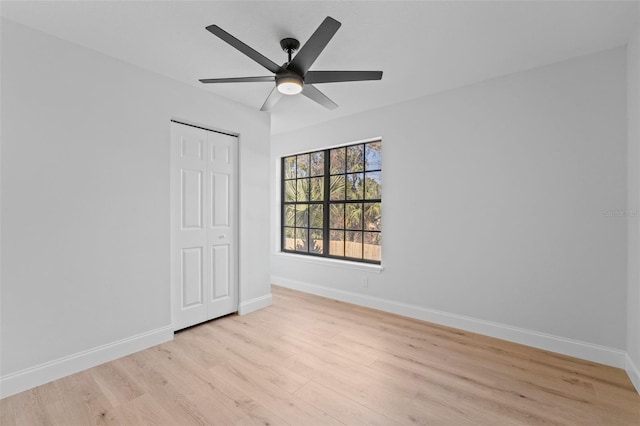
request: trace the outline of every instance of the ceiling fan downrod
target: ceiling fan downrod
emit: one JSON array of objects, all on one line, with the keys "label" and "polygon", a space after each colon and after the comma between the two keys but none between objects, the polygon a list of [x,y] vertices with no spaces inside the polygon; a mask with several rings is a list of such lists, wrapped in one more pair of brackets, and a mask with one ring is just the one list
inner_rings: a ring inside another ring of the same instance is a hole
[{"label": "ceiling fan downrod", "polygon": [[280,41],[280,45],[284,52],[285,51],[288,55],[288,61],[287,63],[291,62],[293,53],[300,47],[300,43],[297,39],[291,38],[285,38]]}]

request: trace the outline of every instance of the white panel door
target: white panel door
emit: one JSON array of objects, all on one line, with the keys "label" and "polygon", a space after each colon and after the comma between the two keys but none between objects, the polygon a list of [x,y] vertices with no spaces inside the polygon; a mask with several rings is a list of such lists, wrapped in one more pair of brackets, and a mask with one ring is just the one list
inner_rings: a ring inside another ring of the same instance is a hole
[{"label": "white panel door", "polygon": [[171,260],[172,312],[174,329],[177,330],[237,311],[238,298],[237,259],[237,138],[194,127],[171,122]]},{"label": "white panel door", "polygon": [[208,312],[210,319],[237,311],[238,302],[237,251],[237,199],[238,189],[237,184],[238,142],[236,137],[213,132],[207,132],[208,161],[209,203],[207,211],[208,216],[206,222],[208,227],[209,257],[210,276],[208,278]]}]

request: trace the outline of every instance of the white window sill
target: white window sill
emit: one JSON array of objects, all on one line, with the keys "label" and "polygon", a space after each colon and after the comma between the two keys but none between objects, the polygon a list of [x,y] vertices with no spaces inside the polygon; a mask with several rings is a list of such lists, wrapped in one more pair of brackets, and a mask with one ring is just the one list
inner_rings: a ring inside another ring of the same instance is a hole
[{"label": "white window sill", "polygon": [[327,266],[341,269],[354,270],[373,273],[380,273],[385,269],[382,265],[363,263],[329,258],[325,258],[312,256],[291,254],[282,252],[278,252],[274,255],[284,259],[324,266]]}]

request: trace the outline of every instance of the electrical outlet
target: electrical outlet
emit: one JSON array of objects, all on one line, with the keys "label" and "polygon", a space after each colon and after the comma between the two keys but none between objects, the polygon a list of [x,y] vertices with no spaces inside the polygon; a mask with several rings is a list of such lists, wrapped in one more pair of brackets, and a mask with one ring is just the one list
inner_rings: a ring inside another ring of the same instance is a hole
[{"label": "electrical outlet", "polygon": [[367,276],[363,276],[362,279],[362,287],[367,288],[369,287],[369,283],[368,278]]}]

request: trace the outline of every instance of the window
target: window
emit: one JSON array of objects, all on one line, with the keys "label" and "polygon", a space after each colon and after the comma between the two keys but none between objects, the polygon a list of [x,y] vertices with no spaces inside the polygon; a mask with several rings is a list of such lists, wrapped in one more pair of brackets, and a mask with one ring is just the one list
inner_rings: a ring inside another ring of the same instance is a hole
[{"label": "window", "polygon": [[382,196],[381,165],[381,140],[282,157],[282,234],[282,251],[300,254],[352,260],[379,264],[381,260],[381,200]]}]

